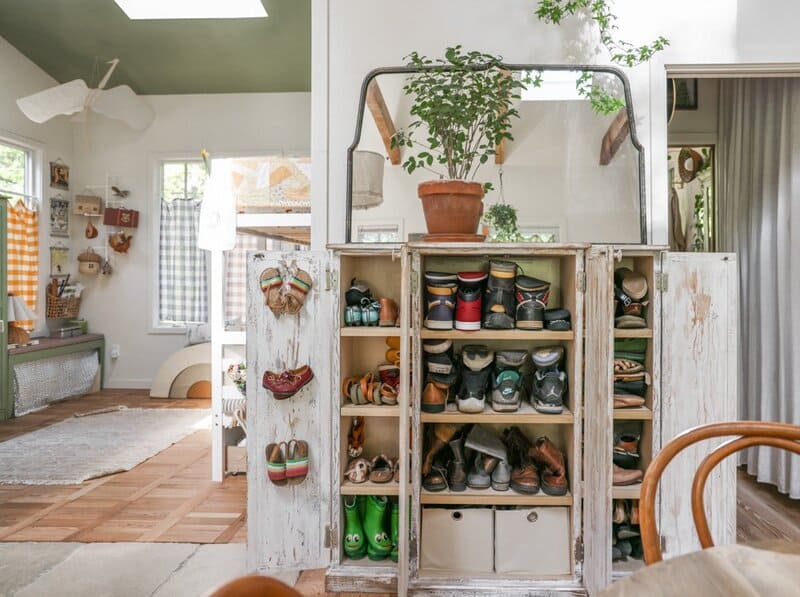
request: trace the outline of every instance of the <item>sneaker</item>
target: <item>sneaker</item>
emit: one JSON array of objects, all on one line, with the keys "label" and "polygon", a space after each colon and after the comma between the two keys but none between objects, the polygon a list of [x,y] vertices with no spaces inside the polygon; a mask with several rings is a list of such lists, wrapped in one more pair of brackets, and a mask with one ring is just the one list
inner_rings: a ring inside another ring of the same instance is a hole
[{"label": "sneaker", "polygon": [[481,329],[481,311],[483,288],[484,283],[488,276],[486,272],[460,272],[457,277],[459,283],[456,300],[455,328],[459,330],[472,331]]},{"label": "sneaker", "polygon": [[567,331],[571,330],[571,316],[569,311],[565,309],[549,309],[544,311],[544,318],[546,329],[553,331]]},{"label": "sneaker", "polygon": [[544,326],[544,314],[550,292],[550,283],[533,277],[521,275],[516,278],[515,286],[516,290],[516,327],[520,329],[541,330]]},{"label": "sneaker", "polygon": [[486,395],[486,391],[489,379],[489,368],[488,365],[485,369],[476,371],[469,368],[464,368],[461,374],[461,383],[457,397],[457,406],[459,411],[465,413],[481,413],[484,409]]},{"label": "sneaker", "polygon": [[565,372],[559,371],[557,367],[549,369],[539,369],[535,372],[533,382],[533,406],[539,412],[546,414],[559,414],[563,412],[563,398],[566,392],[567,384],[567,377]]},{"label": "sneaker", "polygon": [[495,372],[492,385],[492,409],[498,412],[512,412],[518,410],[521,402],[521,394],[522,376],[519,370],[527,356],[527,351],[521,350],[509,350],[505,351],[497,351],[495,359]]},{"label": "sneaker", "polygon": [[[427,315],[424,321],[424,326],[429,329],[442,330],[449,330],[453,329],[453,323],[455,307],[455,295],[457,291],[456,284],[457,283],[453,282],[446,285],[435,285],[427,284],[426,289]],[[426,272],[426,281],[429,275]]]},{"label": "sneaker", "polygon": [[346,305],[361,305],[362,299],[366,298],[371,299],[372,297],[371,292],[365,282],[353,278],[349,289],[345,293]]},{"label": "sneaker", "polygon": [[563,346],[553,346],[549,347],[544,347],[534,350],[531,355],[532,361],[537,368],[547,368],[556,366],[560,362],[564,355],[564,350]]},{"label": "sneaker", "polygon": [[514,288],[516,273],[519,267],[516,263],[504,261],[490,261],[490,267],[483,305],[483,326],[490,329],[514,329],[515,320],[516,302]]},{"label": "sneaker", "polygon": [[494,352],[485,345],[465,345],[462,350],[462,362],[465,367],[473,371],[480,371],[490,366],[494,360]]}]

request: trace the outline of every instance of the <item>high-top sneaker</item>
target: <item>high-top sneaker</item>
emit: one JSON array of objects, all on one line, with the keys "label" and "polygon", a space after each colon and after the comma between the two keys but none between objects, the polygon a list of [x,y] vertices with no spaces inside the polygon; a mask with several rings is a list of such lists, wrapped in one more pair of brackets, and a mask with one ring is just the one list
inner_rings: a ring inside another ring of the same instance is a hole
[{"label": "high-top sneaker", "polygon": [[516,310],[516,327],[520,329],[539,330],[544,328],[544,314],[550,292],[550,283],[529,276],[519,275],[515,281],[517,303]]},{"label": "high-top sneaker", "polygon": [[533,380],[532,402],[535,409],[539,412],[547,414],[558,414],[563,412],[563,399],[567,389],[567,377],[565,372],[559,370],[558,365],[564,354],[564,348],[559,346],[536,349],[532,354],[532,359],[536,368]]},{"label": "high-top sneaker", "polygon": [[453,329],[453,323],[455,307],[455,295],[457,291],[457,275],[438,272],[425,272],[427,315],[424,321],[424,326],[429,329],[446,330]]},{"label": "high-top sneaker", "polygon": [[484,272],[460,272],[457,277],[458,283],[455,318],[455,328],[459,330],[473,331],[481,328],[481,307],[484,281],[488,278],[488,274]]},{"label": "high-top sneaker", "polygon": [[520,370],[528,354],[526,350],[506,350],[497,352],[495,358],[495,373],[492,380],[492,409],[499,412],[512,412],[518,410],[521,402],[520,392],[522,381]]},{"label": "high-top sneaker", "polygon": [[516,301],[514,291],[514,284],[518,265],[512,262],[502,261],[491,261],[487,286],[483,303],[483,326],[490,329],[514,329]]},{"label": "high-top sneaker", "polygon": [[448,375],[453,371],[454,365],[452,345],[452,340],[425,340],[423,343],[423,351],[427,370],[432,373]]},{"label": "high-top sneaker", "polygon": [[461,382],[457,396],[457,406],[459,411],[466,413],[478,413],[483,411],[486,397],[486,392],[489,380],[490,368],[494,358],[494,353],[484,345],[468,345],[462,349],[462,363]]}]

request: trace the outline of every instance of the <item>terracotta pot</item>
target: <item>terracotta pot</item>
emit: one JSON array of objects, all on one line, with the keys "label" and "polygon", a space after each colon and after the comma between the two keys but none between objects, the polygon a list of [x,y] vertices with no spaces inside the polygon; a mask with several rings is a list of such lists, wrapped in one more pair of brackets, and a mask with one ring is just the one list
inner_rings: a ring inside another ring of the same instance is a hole
[{"label": "terracotta pot", "polygon": [[422,202],[428,232],[433,235],[466,235],[475,236],[483,211],[482,199],[484,195],[483,187],[480,183],[457,180],[439,180],[420,183],[418,187],[418,194]]}]

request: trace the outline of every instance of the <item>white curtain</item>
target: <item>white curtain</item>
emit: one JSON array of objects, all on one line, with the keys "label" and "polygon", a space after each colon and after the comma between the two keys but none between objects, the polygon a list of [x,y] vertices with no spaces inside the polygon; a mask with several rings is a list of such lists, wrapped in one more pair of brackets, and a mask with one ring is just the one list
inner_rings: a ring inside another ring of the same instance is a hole
[{"label": "white curtain", "polygon": [[[737,252],[740,271],[741,311],[740,334],[740,419],[800,423],[800,79],[730,79],[721,82],[719,121],[719,249]],[[767,448],[755,448],[746,454],[747,470],[760,481],[777,485],[779,491],[800,499],[800,456]]]}]

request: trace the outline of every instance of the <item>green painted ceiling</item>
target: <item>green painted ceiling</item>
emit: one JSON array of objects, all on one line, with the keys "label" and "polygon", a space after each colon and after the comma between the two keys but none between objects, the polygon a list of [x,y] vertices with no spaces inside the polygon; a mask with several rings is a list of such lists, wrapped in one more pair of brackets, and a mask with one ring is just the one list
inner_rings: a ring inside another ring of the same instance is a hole
[{"label": "green painted ceiling", "polygon": [[102,62],[119,57],[120,62],[109,83],[109,87],[125,83],[141,94],[160,94],[309,91],[311,63],[311,0],[262,0],[269,15],[266,19],[239,19],[139,21],[129,20],[113,0],[0,0],[0,35],[41,68],[60,82],[81,78],[94,87],[107,68]]}]

